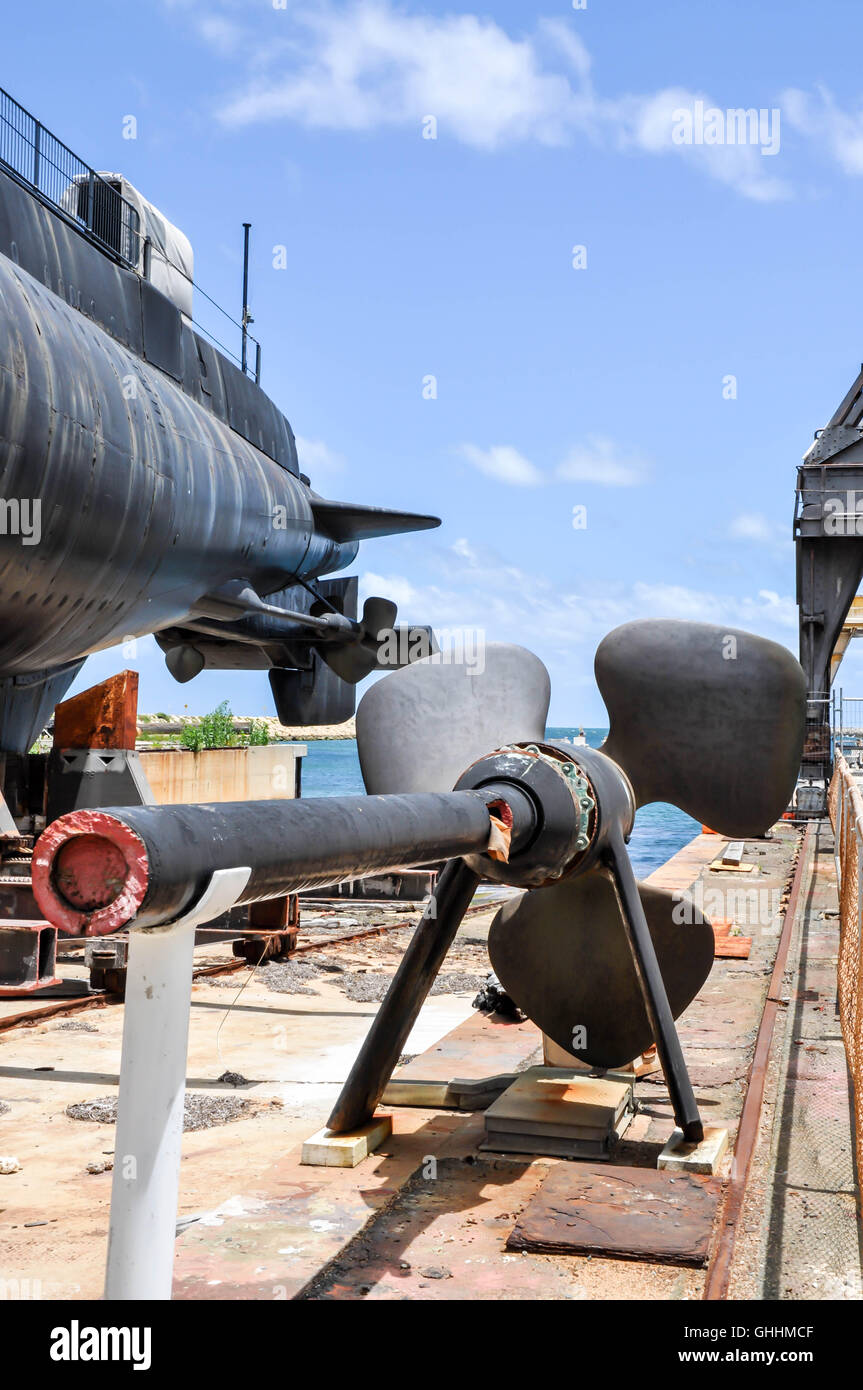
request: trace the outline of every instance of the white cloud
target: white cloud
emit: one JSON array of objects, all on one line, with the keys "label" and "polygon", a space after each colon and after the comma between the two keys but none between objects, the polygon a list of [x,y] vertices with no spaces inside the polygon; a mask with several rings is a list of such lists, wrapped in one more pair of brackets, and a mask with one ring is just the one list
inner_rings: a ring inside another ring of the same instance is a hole
[{"label": "white cloud", "polygon": [[745,629],[763,631],[765,626],[796,630],[798,623],[798,610],[792,596],[781,596],[772,590],[760,589],[755,596],[732,596],[696,590],[676,585],[635,583],[632,590],[633,601],[644,611],[634,616],[666,617],[719,624],[739,625]]},{"label": "white cloud", "polygon": [[[647,472],[647,461],[639,452],[621,447],[608,437],[591,434],[584,443],[573,446],[562,463],[556,468],[554,478],[564,482],[584,482],[613,487],[631,487],[643,482]],[[531,487],[542,485],[546,480],[545,474],[532,462],[512,446],[498,445],[485,449],[466,443],[458,446],[457,452],[481,472],[499,482],[512,486]]]},{"label": "white cloud", "polygon": [[537,486],[543,482],[543,476],[539,469],[514,448],[507,446],[493,446],[484,450],[472,444],[462,444],[457,451],[481,472],[499,482],[514,486],[529,487]]},{"label": "white cloud", "polygon": [[422,594],[409,580],[400,576],[385,576],[369,571],[359,577],[359,597],[360,605],[370,596],[382,596],[395,602],[400,610],[405,609],[411,612],[413,621],[420,621],[415,615],[416,610],[422,605]]},{"label": "white cloud", "polygon": [[[681,88],[669,88],[650,96],[632,98],[621,103],[620,139],[624,147],[630,146],[654,154],[675,154],[752,200],[765,202],[788,198],[790,186],[772,172],[775,156],[765,156],[758,145],[739,143],[708,143],[676,144],[672,136],[680,112],[693,113],[697,103],[702,103],[705,110],[717,109],[716,103],[708,96]],[[781,118],[776,129],[777,139],[781,126]]]},{"label": "white cloud", "polygon": [[760,514],[750,513],[743,513],[734,518],[730,524],[729,531],[730,536],[735,539],[752,540],[760,543],[769,542],[775,538],[776,525]]},{"label": "white cloud", "polygon": [[230,127],[283,118],[311,128],[358,131],[405,127],[418,131],[425,116],[435,116],[440,138],[454,138],[476,149],[493,150],[516,141],[562,146],[580,137],[625,151],[678,156],[748,198],[765,201],[786,196],[788,191],[756,147],[745,145],[676,145],[672,139],[674,111],[703,98],[682,89],[607,98],[598,94],[591,79],[591,57],[572,24],[559,20],[539,20],[533,34],[513,36],[492,20],[468,13],[443,15],[411,14],[385,0],[354,0],[317,9],[302,5],[284,17],[284,37],[254,52],[246,84],[221,106],[219,117]]},{"label": "white cloud", "polygon": [[297,435],[296,440],[300,469],[309,476],[314,487],[317,479],[323,475],[322,480],[325,481],[334,475],[341,474],[345,468],[345,458],[331,449],[321,440],[305,438]]},{"label": "white cloud", "polygon": [[646,462],[639,453],[622,449],[609,438],[602,436],[589,436],[584,444],[574,446],[557,470],[557,477],[561,480],[594,483],[605,486],[618,487],[634,486],[643,481],[646,471]]},{"label": "white cloud", "polygon": [[[410,15],[393,7],[387,0],[360,0],[352,4],[320,10],[302,9],[296,16],[302,37],[296,59],[293,52],[286,71],[268,81],[257,79],[225,106],[222,118],[230,125],[286,117],[311,127],[360,130],[419,122],[429,113],[466,144],[491,149],[506,139],[534,139],[550,145],[564,141],[575,94],[566,75],[544,70],[535,45],[528,39],[513,39],[494,22],[469,14],[441,16]],[[566,50],[566,61],[583,60],[578,42]]]},{"label": "white cloud", "polygon": [[560,584],[511,564],[493,551],[483,551],[462,539],[449,548],[429,552],[429,558],[438,568],[439,582],[421,584],[397,574],[366,574],[361,581],[361,591],[393,598],[399,604],[401,621],[430,623],[441,629],[473,627],[486,633],[488,641],[517,641],[537,652],[547,663],[591,662],[594,648],[609,630],[632,619],[666,617],[740,627],[793,643],[797,627],[797,609],[793,597],[762,588],[744,596],[665,583],[583,582],[576,586]]},{"label": "white cloud", "polygon": [[473,565],[479,564],[479,558],[477,554],[466,538],[459,538],[453,543],[452,550],[458,556]]},{"label": "white cloud", "polygon": [[236,24],[222,16],[214,15],[207,15],[197,20],[198,31],[203,39],[218,52],[224,54],[235,52],[244,35],[244,31]]},{"label": "white cloud", "polygon": [[847,112],[838,107],[832,93],[823,86],[817,86],[817,98],[799,89],[790,89],[782,94],[781,103],[784,116],[792,127],[808,137],[821,141],[830,155],[846,173],[855,176],[863,175],[863,105],[855,112]]},{"label": "white cloud", "polygon": [[780,558],[786,563],[789,559],[789,553],[793,543],[792,531],[789,523],[782,523],[755,512],[743,512],[733,518],[728,528],[728,534],[731,539],[744,543],[752,543],[763,553],[769,553],[774,560]]}]

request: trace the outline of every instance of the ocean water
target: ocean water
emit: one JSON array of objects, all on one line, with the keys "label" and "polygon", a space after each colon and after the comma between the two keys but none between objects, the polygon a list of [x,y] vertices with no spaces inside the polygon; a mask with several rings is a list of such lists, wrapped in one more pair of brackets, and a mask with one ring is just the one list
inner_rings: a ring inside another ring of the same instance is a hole
[{"label": "ocean water", "polygon": [[[638,811],[629,849],[636,875],[643,878],[660,866],[700,832],[700,824],[684,812],[673,806],[656,802]],[[307,744],[308,753],[303,761],[302,782],[303,796],[310,797],[362,795],[364,791],[355,740],[334,740],[330,741],[312,741]],[[550,739],[573,738],[579,733],[579,728],[550,726],[546,734]],[[584,732],[590,747],[599,747],[609,730],[601,728],[585,728]]]}]

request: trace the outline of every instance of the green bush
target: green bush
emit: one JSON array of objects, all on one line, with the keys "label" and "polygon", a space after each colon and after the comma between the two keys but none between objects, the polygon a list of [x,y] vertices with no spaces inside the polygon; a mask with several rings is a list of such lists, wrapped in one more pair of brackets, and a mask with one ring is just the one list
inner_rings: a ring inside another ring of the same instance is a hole
[{"label": "green bush", "polygon": [[203,734],[199,725],[185,725],[181,733],[180,738],[181,746],[189,751],[198,752],[204,748],[204,739]]},{"label": "green bush", "polygon": [[233,721],[230,707],[227,701],[223,701],[215,710],[202,718],[199,726],[203,736],[205,750],[237,746],[239,741],[233,729]]},{"label": "green bush", "polygon": [[214,711],[202,717],[199,723],[186,725],[181,733],[180,740],[183,747],[195,752],[224,748],[269,745],[268,725],[262,720],[251,720],[248,732],[241,735],[234,730],[232,714],[228,702],[224,700]]},{"label": "green bush", "polygon": [[181,742],[184,747],[196,752],[204,749],[209,750],[237,746],[238,740],[233,728],[232,716],[228,702],[224,700],[215,710],[202,717],[198,724],[185,726],[181,735]]}]

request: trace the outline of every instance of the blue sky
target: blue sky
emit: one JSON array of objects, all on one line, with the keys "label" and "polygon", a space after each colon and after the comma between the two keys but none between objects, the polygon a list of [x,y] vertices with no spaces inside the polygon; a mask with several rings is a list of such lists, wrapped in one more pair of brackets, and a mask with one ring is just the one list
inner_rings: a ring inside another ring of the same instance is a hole
[{"label": "blue sky", "polygon": [[[863,23],[858,3],[730,0],[720,6],[594,0],[576,11],[570,0],[334,3],[269,0],[151,0],[136,6],[42,0],[7,25],[0,83],[90,162],[123,173],[193,240],[197,281],[220,302],[239,307],[242,220],[253,222],[252,307],[263,348],[263,386],[292,421],[312,483],[325,495],[439,513],[440,531],[365,544],[356,566],[366,590],[396,597],[402,619],[485,629],[489,640],[521,641],[542,656],[553,676],[552,722],[603,722],[591,661],[602,634],[630,617],[679,616],[747,627],[797,648],[791,527],[796,463],[852,382],[863,356],[858,260],[863,197],[863,86],[858,59]],[[203,711],[225,696],[239,712],[271,709],[264,676],[206,673],[184,688],[173,684],[150,640],[130,659],[115,651],[90,658],[76,689],[128,664],[141,670],[141,710]],[[704,107],[780,110],[780,148],[674,143],[674,112]],[[863,686],[863,659],[851,650],[841,680]],[[586,246],[586,268],[573,268],[573,246]],[[573,529],[573,507],[586,507],[586,528]],[[425,377],[437,378],[437,399],[423,398]],[[136,139],[123,139],[125,116],[137,120]],[[274,247],[285,247],[286,269],[274,269]],[[435,116],[437,139],[422,138]]]}]

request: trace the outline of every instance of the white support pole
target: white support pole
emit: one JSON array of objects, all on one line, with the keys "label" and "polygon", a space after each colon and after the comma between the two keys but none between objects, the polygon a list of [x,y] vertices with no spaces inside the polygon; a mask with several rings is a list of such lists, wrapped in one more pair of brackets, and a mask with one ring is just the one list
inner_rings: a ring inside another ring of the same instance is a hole
[{"label": "white support pole", "polygon": [[180,921],[152,930],[130,928],[130,932],[105,1292],[106,1300],[148,1300],[171,1299],[188,1040],[195,927],[221,915],[236,902],[249,878],[250,868],[217,870],[199,902]]}]

